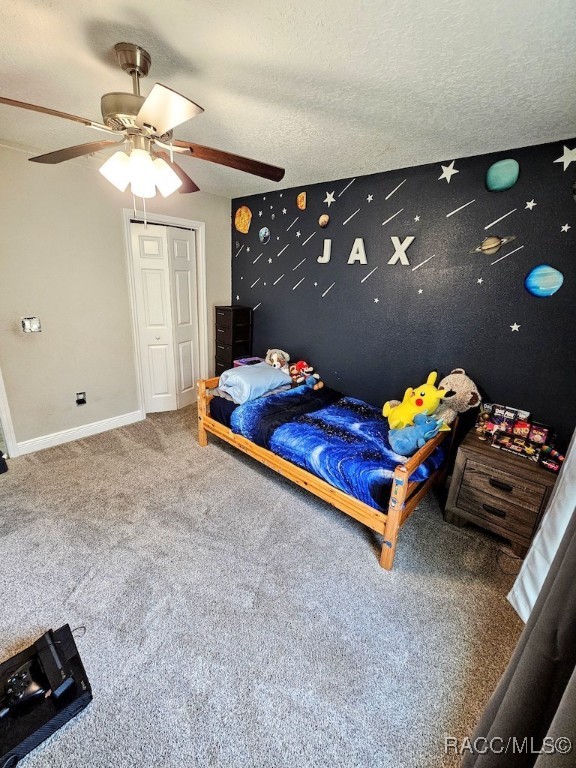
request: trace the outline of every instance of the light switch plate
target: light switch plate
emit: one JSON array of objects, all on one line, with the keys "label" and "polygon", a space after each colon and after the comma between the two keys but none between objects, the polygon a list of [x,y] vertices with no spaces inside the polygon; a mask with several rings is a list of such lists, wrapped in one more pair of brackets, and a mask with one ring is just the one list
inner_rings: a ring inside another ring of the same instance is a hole
[{"label": "light switch plate", "polygon": [[26,333],[41,332],[41,326],[40,319],[36,317],[28,317],[24,318],[21,318],[22,330]]}]

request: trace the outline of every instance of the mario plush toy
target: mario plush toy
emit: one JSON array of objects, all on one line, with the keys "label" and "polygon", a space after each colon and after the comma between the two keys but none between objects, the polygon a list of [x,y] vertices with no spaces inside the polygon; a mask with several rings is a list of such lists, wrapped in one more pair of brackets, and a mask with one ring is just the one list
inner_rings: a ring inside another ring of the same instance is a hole
[{"label": "mario plush toy", "polygon": [[305,361],[301,360],[289,367],[289,372],[293,382],[297,385],[305,384],[315,390],[321,389],[325,385],[320,379],[320,375],[314,372],[314,368]]}]

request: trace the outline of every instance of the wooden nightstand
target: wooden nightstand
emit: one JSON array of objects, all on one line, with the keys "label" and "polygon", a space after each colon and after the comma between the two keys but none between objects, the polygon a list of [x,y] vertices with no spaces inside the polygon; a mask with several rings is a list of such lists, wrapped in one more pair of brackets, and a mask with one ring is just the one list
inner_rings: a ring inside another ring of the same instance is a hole
[{"label": "wooden nightstand", "polygon": [[535,462],[506,453],[491,446],[489,442],[479,440],[476,433],[472,430],[465,438],[458,450],[446,505],[445,520],[458,525],[472,522],[509,540],[513,550],[519,556],[524,556],[536,531],[556,479],[555,475],[542,468]]}]

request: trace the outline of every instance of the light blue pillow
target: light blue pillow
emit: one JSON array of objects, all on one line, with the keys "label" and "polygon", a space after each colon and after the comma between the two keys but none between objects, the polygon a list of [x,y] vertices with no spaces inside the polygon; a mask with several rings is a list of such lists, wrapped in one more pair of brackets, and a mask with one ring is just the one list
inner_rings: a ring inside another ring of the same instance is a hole
[{"label": "light blue pillow", "polygon": [[219,388],[231,396],[235,402],[241,404],[259,397],[273,390],[291,383],[291,376],[267,363],[263,362],[253,365],[240,366],[223,372],[220,377]]}]

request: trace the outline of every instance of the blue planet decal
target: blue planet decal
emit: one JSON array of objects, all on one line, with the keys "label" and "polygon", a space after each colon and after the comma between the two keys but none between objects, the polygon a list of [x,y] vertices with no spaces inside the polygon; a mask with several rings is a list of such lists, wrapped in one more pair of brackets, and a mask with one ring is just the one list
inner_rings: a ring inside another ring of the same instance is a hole
[{"label": "blue planet decal", "polygon": [[497,192],[504,191],[513,187],[519,178],[520,168],[519,163],[511,157],[494,163],[488,170],[486,176],[486,188],[490,191]]},{"label": "blue planet decal", "polygon": [[262,227],[259,231],[259,238],[261,243],[265,244],[269,242],[270,238],[270,230],[266,227]]},{"label": "blue planet decal", "polygon": [[549,297],[556,293],[563,284],[564,278],[562,273],[549,265],[543,264],[532,269],[526,276],[524,283],[526,290],[533,295],[537,297]]}]

